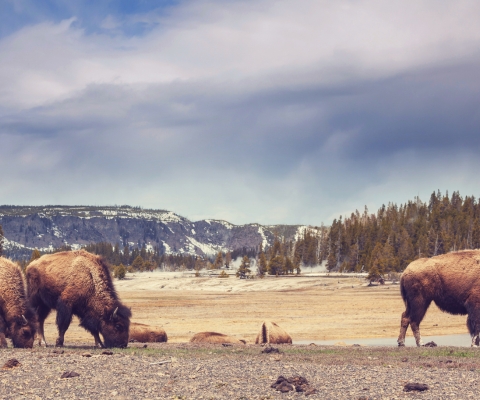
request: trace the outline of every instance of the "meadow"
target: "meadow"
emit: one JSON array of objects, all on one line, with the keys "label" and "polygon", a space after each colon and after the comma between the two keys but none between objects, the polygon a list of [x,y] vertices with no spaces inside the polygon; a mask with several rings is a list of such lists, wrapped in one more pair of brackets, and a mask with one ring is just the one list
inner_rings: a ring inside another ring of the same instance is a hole
[{"label": "meadow", "polygon": [[[249,343],[253,343],[263,320],[274,320],[291,335],[294,341],[335,340],[354,338],[397,338],[399,330],[400,317],[404,309],[398,284],[367,286],[364,278],[345,275],[332,276],[268,277],[263,279],[241,280],[231,276],[226,279],[214,277],[195,277],[189,274],[155,271],[127,275],[127,279],[114,282],[122,302],[131,307],[134,321],[165,328],[171,343],[187,342],[193,334],[203,331],[215,331],[245,339]],[[454,316],[441,312],[433,303],[421,325],[422,336],[467,333],[465,316]],[[75,316],[65,338],[66,346],[69,342],[94,343],[91,335],[78,326],[78,321]],[[54,344],[56,336],[55,313],[51,313],[45,322],[46,339],[49,344]],[[406,336],[412,336],[410,329]],[[392,346],[397,344],[393,339]]]}]

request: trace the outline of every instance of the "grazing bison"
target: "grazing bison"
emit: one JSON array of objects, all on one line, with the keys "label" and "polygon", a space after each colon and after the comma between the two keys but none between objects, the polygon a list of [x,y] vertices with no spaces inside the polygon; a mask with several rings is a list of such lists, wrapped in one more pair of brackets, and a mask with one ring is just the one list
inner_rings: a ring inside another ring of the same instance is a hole
[{"label": "grazing bison", "polygon": [[[80,318],[80,325],[94,336],[96,346],[105,347],[125,347],[128,343],[130,310],[120,302],[113,285],[108,267],[101,257],[81,251],[62,252],[43,256],[30,264],[26,270],[29,298],[32,305],[37,311],[39,343],[43,340],[47,346],[44,335],[44,321],[52,309],[56,309],[57,313],[56,320],[59,335],[56,341],[56,346],[63,346],[65,333],[71,322],[73,314]],[[101,340],[99,334],[103,336],[104,344]]]},{"label": "grazing bison", "polygon": [[26,286],[23,274],[19,267],[12,262],[0,256],[0,347],[7,347],[6,337],[11,339],[14,347],[27,348],[32,348],[34,340],[36,323],[35,314],[28,303],[26,291]]},{"label": "grazing bison", "polygon": [[262,325],[259,333],[256,338],[255,344],[292,344],[292,339],[289,334],[288,334],[274,322],[264,321]]},{"label": "grazing bison", "polygon": [[432,301],[443,311],[451,314],[462,315],[468,314],[467,321],[467,326],[472,337],[472,346],[479,345],[480,321],[480,250],[471,250],[450,253],[430,258],[423,258],[410,263],[402,275],[400,282],[401,294],[407,310],[402,314],[400,332],[398,339],[398,346],[404,346],[405,337],[409,324],[411,327],[418,347],[422,345],[419,326],[428,308]]},{"label": "grazing bison", "polygon": [[242,339],[238,339],[224,334],[213,332],[201,332],[194,335],[190,340],[190,342],[195,343],[204,343],[221,344],[225,343],[238,344],[246,344],[246,341]]},{"label": "grazing bison", "polygon": [[129,341],[135,341],[144,343],[167,342],[168,338],[166,333],[164,329],[143,324],[139,323],[131,322],[129,330]]}]

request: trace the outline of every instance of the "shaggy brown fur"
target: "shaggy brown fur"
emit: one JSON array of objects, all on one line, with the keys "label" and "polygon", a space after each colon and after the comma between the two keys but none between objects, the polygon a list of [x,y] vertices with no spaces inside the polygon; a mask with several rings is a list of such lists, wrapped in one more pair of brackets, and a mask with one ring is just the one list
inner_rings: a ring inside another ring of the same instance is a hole
[{"label": "shaggy brown fur", "polygon": [[246,341],[242,339],[238,339],[224,334],[213,332],[201,332],[194,335],[190,340],[190,342],[197,343],[204,343],[221,344],[225,343],[240,344],[246,344]]},{"label": "shaggy brown fur", "polygon": [[467,326],[472,337],[472,346],[478,345],[480,330],[480,250],[470,250],[466,251],[454,252],[430,258],[422,258],[411,263],[402,274],[400,285],[401,293],[407,310],[402,314],[400,332],[398,339],[398,345],[403,347],[407,328],[411,326],[417,346],[422,346],[419,326],[424,317],[427,310],[432,301],[442,310],[451,314],[463,315],[468,314],[467,321]]},{"label": "shaggy brown fur", "polygon": [[9,260],[0,256],[0,347],[7,347],[6,337],[12,338],[13,347],[32,348],[34,340],[36,321],[34,313],[27,301],[25,280],[22,272],[18,266]]},{"label": "shaggy brown fur", "polygon": [[167,342],[168,338],[166,333],[164,329],[143,324],[139,323],[131,322],[129,330],[129,341],[135,341],[144,343]]},{"label": "shaggy brown fur", "polygon": [[[106,347],[126,347],[128,342],[130,310],[120,302],[113,285],[108,267],[101,257],[79,250],[45,255],[31,263],[26,270],[29,298],[32,305],[37,311],[39,323],[38,327],[39,343],[43,340],[47,346],[44,335],[44,321],[52,309],[56,309],[57,313],[56,322],[58,329],[59,335],[56,341],[57,346],[63,346],[65,333],[71,323],[72,315],[77,315],[80,319],[80,324],[95,337],[95,346]],[[101,340],[99,334],[102,334],[105,344]]]},{"label": "shaggy brown fur", "polygon": [[261,327],[259,334],[257,335],[255,343],[258,344],[265,344],[269,343],[274,344],[292,344],[292,339],[288,333],[287,333],[274,322],[264,321]]}]

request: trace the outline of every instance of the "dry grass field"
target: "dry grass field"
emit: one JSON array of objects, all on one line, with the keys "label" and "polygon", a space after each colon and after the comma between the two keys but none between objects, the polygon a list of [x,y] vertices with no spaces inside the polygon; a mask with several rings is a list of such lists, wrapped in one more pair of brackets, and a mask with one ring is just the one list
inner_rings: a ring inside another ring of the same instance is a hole
[{"label": "dry grass field", "polygon": [[[246,339],[250,343],[254,342],[258,330],[262,321],[268,319],[275,321],[291,335],[294,341],[313,340],[340,340],[350,338],[397,337],[399,329],[400,317],[405,308],[397,285],[367,287],[364,279],[352,277],[270,277],[252,280],[240,280],[234,277],[226,279],[186,276],[180,273],[155,273],[128,274],[126,280],[114,282],[123,302],[132,308],[133,321],[164,327],[171,342],[186,342],[194,333],[202,331],[215,331]],[[467,333],[465,316],[454,316],[442,313],[433,303],[421,325],[422,336]],[[92,336],[78,326],[78,321],[75,316],[64,342],[93,342]],[[46,340],[52,345],[56,339],[55,315],[53,312],[46,321]]]}]

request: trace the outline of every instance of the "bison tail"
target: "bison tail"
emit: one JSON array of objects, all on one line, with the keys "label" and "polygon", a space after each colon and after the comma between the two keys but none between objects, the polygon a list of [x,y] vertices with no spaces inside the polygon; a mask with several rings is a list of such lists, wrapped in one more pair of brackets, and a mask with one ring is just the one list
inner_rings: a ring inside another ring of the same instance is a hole
[{"label": "bison tail", "polygon": [[405,283],[402,275],[400,282],[400,289],[402,298],[405,304],[407,304],[407,292],[405,287]]},{"label": "bison tail", "polygon": [[405,311],[407,315],[410,315],[411,309],[411,307],[409,303],[409,297],[407,292],[406,283],[402,276],[400,281],[400,285],[401,295],[405,305],[406,309],[406,311]]}]

